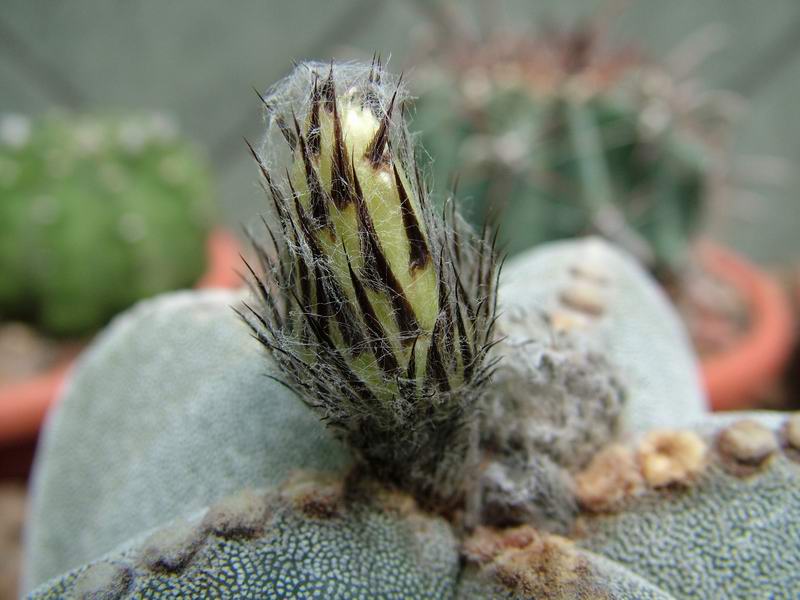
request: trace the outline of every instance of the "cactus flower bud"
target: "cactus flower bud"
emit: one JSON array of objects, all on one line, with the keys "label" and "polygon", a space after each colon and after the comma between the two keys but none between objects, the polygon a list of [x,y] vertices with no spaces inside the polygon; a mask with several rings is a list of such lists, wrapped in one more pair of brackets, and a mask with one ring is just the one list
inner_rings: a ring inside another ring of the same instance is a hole
[{"label": "cactus flower bud", "polygon": [[243,317],[286,374],[286,381],[327,423],[336,428],[377,476],[442,499],[458,497],[468,469],[467,440],[479,391],[492,369],[485,359],[493,326],[495,278],[494,257],[485,238],[477,239],[465,230],[452,210],[448,221],[433,213],[403,118],[404,88],[373,61],[372,66],[304,63],[264,98],[269,132],[260,154],[252,148],[281,231],[268,228],[271,245],[254,243],[265,275],[253,276],[258,306],[245,305]]}]

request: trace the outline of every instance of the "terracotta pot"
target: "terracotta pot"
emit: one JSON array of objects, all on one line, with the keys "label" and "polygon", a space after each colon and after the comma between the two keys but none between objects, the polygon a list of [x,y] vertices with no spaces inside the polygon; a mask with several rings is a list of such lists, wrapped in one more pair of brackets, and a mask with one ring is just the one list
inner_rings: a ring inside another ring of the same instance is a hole
[{"label": "terracotta pot", "polygon": [[[47,411],[55,400],[80,348],[74,348],[63,361],[48,371],[28,379],[0,386],[0,447],[30,442],[36,435]],[[208,269],[196,284],[196,288],[233,288],[241,284],[235,268],[239,261],[239,244],[232,234],[222,229],[216,229],[210,235],[207,241]]]},{"label": "terracotta pot", "polygon": [[735,287],[746,301],[750,309],[750,329],[725,351],[703,359],[701,368],[712,410],[732,410],[752,408],[759,394],[778,379],[786,366],[791,354],[795,335],[793,317],[788,298],[778,283],[771,277],[743,258],[725,248],[708,243],[700,247],[700,259],[706,269]]}]

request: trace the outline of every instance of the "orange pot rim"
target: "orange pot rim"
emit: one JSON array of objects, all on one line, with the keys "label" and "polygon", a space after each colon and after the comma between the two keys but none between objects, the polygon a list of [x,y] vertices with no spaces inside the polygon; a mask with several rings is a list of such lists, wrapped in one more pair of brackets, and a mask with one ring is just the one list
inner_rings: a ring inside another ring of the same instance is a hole
[{"label": "orange pot rim", "polygon": [[699,245],[700,261],[707,270],[735,287],[744,298],[749,308],[751,321],[749,330],[726,350],[702,360],[701,369],[712,410],[734,410],[752,408],[751,399],[777,378],[785,367],[791,355],[794,339],[794,320],[787,295],[774,278],[731,250],[709,242]]},{"label": "orange pot rim", "polygon": [[[68,374],[75,362],[76,357],[71,357],[46,371],[25,379],[0,386],[0,445],[20,442],[32,439],[36,435],[47,412],[51,408],[62,389]],[[197,289],[216,288],[235,288],[241,283],[234,267],[239,261],[239,245],[235,237],[228,231],[222,228],[215,228],[209,235],[206,242],[206,249],[208,268],[195,285]]]}]

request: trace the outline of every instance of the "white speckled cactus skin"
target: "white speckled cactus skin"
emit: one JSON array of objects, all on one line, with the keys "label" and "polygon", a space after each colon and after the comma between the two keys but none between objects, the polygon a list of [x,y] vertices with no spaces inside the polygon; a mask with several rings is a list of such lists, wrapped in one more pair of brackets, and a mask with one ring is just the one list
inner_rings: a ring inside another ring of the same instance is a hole
[{"label": "white speckled cactus skin", "polygon": [[666,425],[677,427],[694,423],[708,410],[693,352],[686,331],[661,288],[651,282],[632,258],[597,237],[584,240],[547,244],[519,256],[504,269],[501,302],[503,333],[518,344],[530,338],[537,340],[548,339],[546,321],[551,321],[550,330],[570,330],[578,343],[605,356],[616,366],[629,395],[623,414],[627,428],[636,431]]},{"label": "white speckled cactus skin", "polygon": [[[598,514],[581,508],[577,526],[564,538],[542,534],[544,552],[535,553],[536,544],[508,548],[484,562],[469,560],[459,572],[457,534],[445,521],[397,501],[343,497],[332,512],[312,500],[319,487],[311,483],[304,511],[280,492],[266,493],[261,520],[249,527],[237,526],[248,506],[223,510],[228,522],[214,528],[199,509],[243,487],[276,488],[293,468],[342,471],[349,465],[347,451],[329,437],[308,410],[265,377],[260,357],[228,309],[234,295],[205,293],[177,294],[143,304],[117,320],[77,367],[60,407],[50,420],[37,466],[27,548],[27,584],[34,598],[59,598],[78,593],[111,598],[162,598],[213,593],[225,598],[313,597],[311,589],[329,598],[390,597],[531,598],[543,585],[559,598],[580,592],[616,598],[786,597],[797,586],[800,504],[797,453],[783,444],[765,464],[744,476],[726,471],[714,445],[715,433],[735,417],[703,417],[704,406],[682,329],[648,278],[629,261],[607,246],[592,241],[557,244],[521,257],[509,266],[501,292],[502,306],[540,306],[551,322],[548,337],[571,331],[574,347],[600,345],[612,364],[625,365],[628,417],[617,437],[630,445],[641,430],[655,424],[644,419],[650,411],[660,411],[658,427],[685,427],[688,419],[704,421],[699,431],[706,441],[709,465],[689,487],[648,488],[615,512]],[[591,294],[564,293],[587,274],[586,251],[614,265],[602,310],[595,310]],[[176,534],[147,539],[149,530],[186,516],[191,522]],[[772,433],[782,431],[783,416],[758,416]],[[336,556],[336,562],[321,570],[310,557]],[[542,324],[531,328],[531,338],[542,344]],[[94,563],[47,582],[43,582],[84,562]],[[635,332],[650,332],[650,343],[636,338]],[[556,557],[547,568],[542,572],[542,557]],[[298,549],[314,546],[321,554],[306,554]],[[658,369],[674,369],[667,379]]]},{"label": "white speckled cactus skin", "polygon": [[[27,586],[32,586],[109,551],[135,534],[207,505],[245,485],[260,487],[276,485],[295,468],[338,470],[349,466],[349,455],[287,389],[269,378],[261,355],[230,308],[240,297],[230,292],[180,292],[142,303],[116,319],[83,356],[64,393],[60,405],[47,424],[33,481],[32,517],[27,532]],[[196,351],[207,344],[208,351]]]},{"label": "white speckled cactus skin", "polygon": [[329,504],[336,513],[308,514],[308,507],[299,506],[282,496],[254,495],[254,499],[262,508],[252,531],[230,528],[241,515],[232,510],[221,520],[198,519],[160,532],[136,547],[124,550],[88,567],[75,570],[52,585],[32,594],[31,598],[54,599],[80,594],[106,598],[270,598],[391,598],[398,597],[435,599],[447,597],[455,585],[459,570],[456,538],[444,520],[389,505],[353,503],[340,510]]}]

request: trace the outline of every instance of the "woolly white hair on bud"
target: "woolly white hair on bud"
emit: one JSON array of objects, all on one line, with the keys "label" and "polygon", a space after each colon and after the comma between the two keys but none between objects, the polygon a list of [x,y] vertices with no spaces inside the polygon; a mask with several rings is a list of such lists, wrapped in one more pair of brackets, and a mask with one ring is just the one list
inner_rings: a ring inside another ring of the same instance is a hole
[{"label": "woolly white hair on bud", "polygon": [[404,104],[409,97],[400,80],[386,73],[378,60],[371,65],[303,63],[262,97],[266,112],[267,133],[259,153],[251,148],[273,208],[272,226],[265,220],[269,244],[254,243],[264,275],[250,269],[258,306],[243,305],[242,317],[285,372],[287,383],[349,442],[374,474],[441,502],[460,498],[474,465],[466,460],[470,428],[476,421],[477,401],[494,365],[485,358],[492,341],[497,273],[488,231],[479,238],[465,228],[450,202],[447,216],[434,214],[404,118]]},{"label": "woolly white hair on bud", "polygon": [[[373,123],[371,116],[378,122],[386,115],[389,106],[401,107],[413,99],[402,83],[402,78],[387,71],[376,61],[371,66],[358,62],[327,62],[311,61],[298,64],[290,75],[268,88],[262,96],[266,131],[259,149],[259,157],[273,172],[280,173],[291,165],[292,149],[286,139],[287,135],[292,133],[291,115],[295,116],[300,123],[306,123],[313,109],[313,102],[310,94],[315,82],[322,86],[333,67],[337,94],[343,97],[357,100],[367,89],[369,94],[367,100],[370,114],[349,110],[342,119],[345,126],[366,132]],[[409,137],[405,122],[395,118],[391,133],[398,138]],[[395,139],[396,150],[404,153],[409,150],[407,141]]]}]

